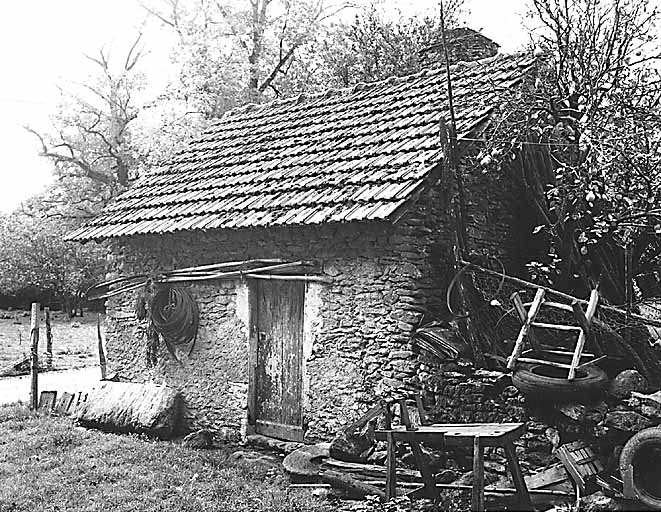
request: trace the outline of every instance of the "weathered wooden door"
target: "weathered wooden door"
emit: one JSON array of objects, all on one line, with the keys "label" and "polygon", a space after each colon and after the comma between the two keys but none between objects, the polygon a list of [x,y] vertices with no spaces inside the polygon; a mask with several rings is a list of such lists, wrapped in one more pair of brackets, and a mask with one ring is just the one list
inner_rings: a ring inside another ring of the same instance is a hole
[{"label": "weathered wooden door", "polygon": [[252,328],[256,338],[256,365],[253,384],[256,432],[277,438],[301,441],[303,436],[302,389],[303,325],[304,282],[280,280],[278,281],[256,281],[254,289],[256,297],[253,303]]}]

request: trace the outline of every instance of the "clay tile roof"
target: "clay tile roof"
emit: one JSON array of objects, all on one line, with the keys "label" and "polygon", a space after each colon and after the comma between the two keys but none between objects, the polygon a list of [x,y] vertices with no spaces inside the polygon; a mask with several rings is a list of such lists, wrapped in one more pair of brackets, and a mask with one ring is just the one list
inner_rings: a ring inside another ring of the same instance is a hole
[{"label": "clay tile roof", "polygon": [[[166,163],[139,180],[90,222],[69,235],[68,239],[81,241],[150,233],[160,233],[186,230],[381,220],[395,219],[411,198],[428,183],[431,171],[441,162],[443,156],[439,141],[439,121],[449,118],[444,67],[407,76],[314,95],[306,95],[259,105],[249,105],[230,111]],[[502,91],[516,86],[534,65],[534,59],[511,54],[453,66],[452,71],[458,134],[465,136],[488,118]]]}]

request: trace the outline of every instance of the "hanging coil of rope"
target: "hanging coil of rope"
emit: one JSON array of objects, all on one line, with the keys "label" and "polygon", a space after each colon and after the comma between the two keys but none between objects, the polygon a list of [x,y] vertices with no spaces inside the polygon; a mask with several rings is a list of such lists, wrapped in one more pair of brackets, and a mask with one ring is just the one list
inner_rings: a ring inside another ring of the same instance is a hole
[{"label": "hanging coil of rope", "polygon": [[177,359],[172,346],[184,345],[192,342],[188,353],[189,357],[194,348],[199,325],[199,311],[195,300],[188,290],[182,288],[168,287],[158,288],[151,300],[150,308],[151,314],[151,321],[156,332],[161,335],[171,355]]}]

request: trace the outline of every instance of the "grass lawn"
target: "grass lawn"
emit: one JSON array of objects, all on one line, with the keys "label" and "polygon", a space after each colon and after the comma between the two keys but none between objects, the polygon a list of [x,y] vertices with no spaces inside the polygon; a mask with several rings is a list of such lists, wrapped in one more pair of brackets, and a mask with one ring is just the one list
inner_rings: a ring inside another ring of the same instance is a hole
[{"label": "grass lawn", "polygon": [[339,510],[327,500],[313,496],[310,491],[287,491],[288,481],[279,464],[268,460],[233,460],[231,448],[204,451],[189,449],[175,443],[151,440],[137,436],[109,434],[75,427],[70,419],[35,415],[20,406],[0,407],[0,512],[77,511],[134,511],[138,512],[161,511],[232,512],[265,511],[306,511],[315,512]]},{"label": "grass lawn", "polygon": [[[98,357],[96,323],[97,313],[86,313],[83,318],[77,317],[71,320],[63,312],[52,312],[53,362],[54,369],[59,370],[84,367],[98,364]],[[30,354],[30,319],[29,312],[19,311],[0,311],[0,369]],[[45,365],[46,336],[44,319],[42,310],[40,322],[39,353],[40,365]]]},{"label": "grass lawn", "polygon": [[[0,512],[157,512],[418,512],[457,512],[469,509],[468,496],[461,496],[454,491],[446,493],[440,503],[421,500],[412,502],[403,496],[382,505],[374,496],[364,501],[331,500],[316,496],[311,489],[288,489],[289,479],[282,469],[281,457],[228,446],[211,450],[188,449],[179,443],[152,440],[143,436],[110,434],[78,427],[68,418],[51,417],[30,412],[24,405],[0,406]],[[238,451],[245,455],[240,459]]]}]

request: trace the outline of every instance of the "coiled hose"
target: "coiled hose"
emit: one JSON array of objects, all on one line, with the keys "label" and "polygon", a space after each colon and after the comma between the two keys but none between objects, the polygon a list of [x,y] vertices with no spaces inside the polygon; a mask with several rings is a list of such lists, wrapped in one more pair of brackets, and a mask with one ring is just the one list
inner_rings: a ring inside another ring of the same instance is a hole
[{"label": "coiled hose", "polygon": [[187,289],[166,287],[158,289],[151,301],[151,321],[156,332],[161,335],[171,355],[178,361],[174,352],[173,345],[182,345],[192,342],[187,356],[190,356],[194,348],[199,325],[199,311],[195,300]]}]

